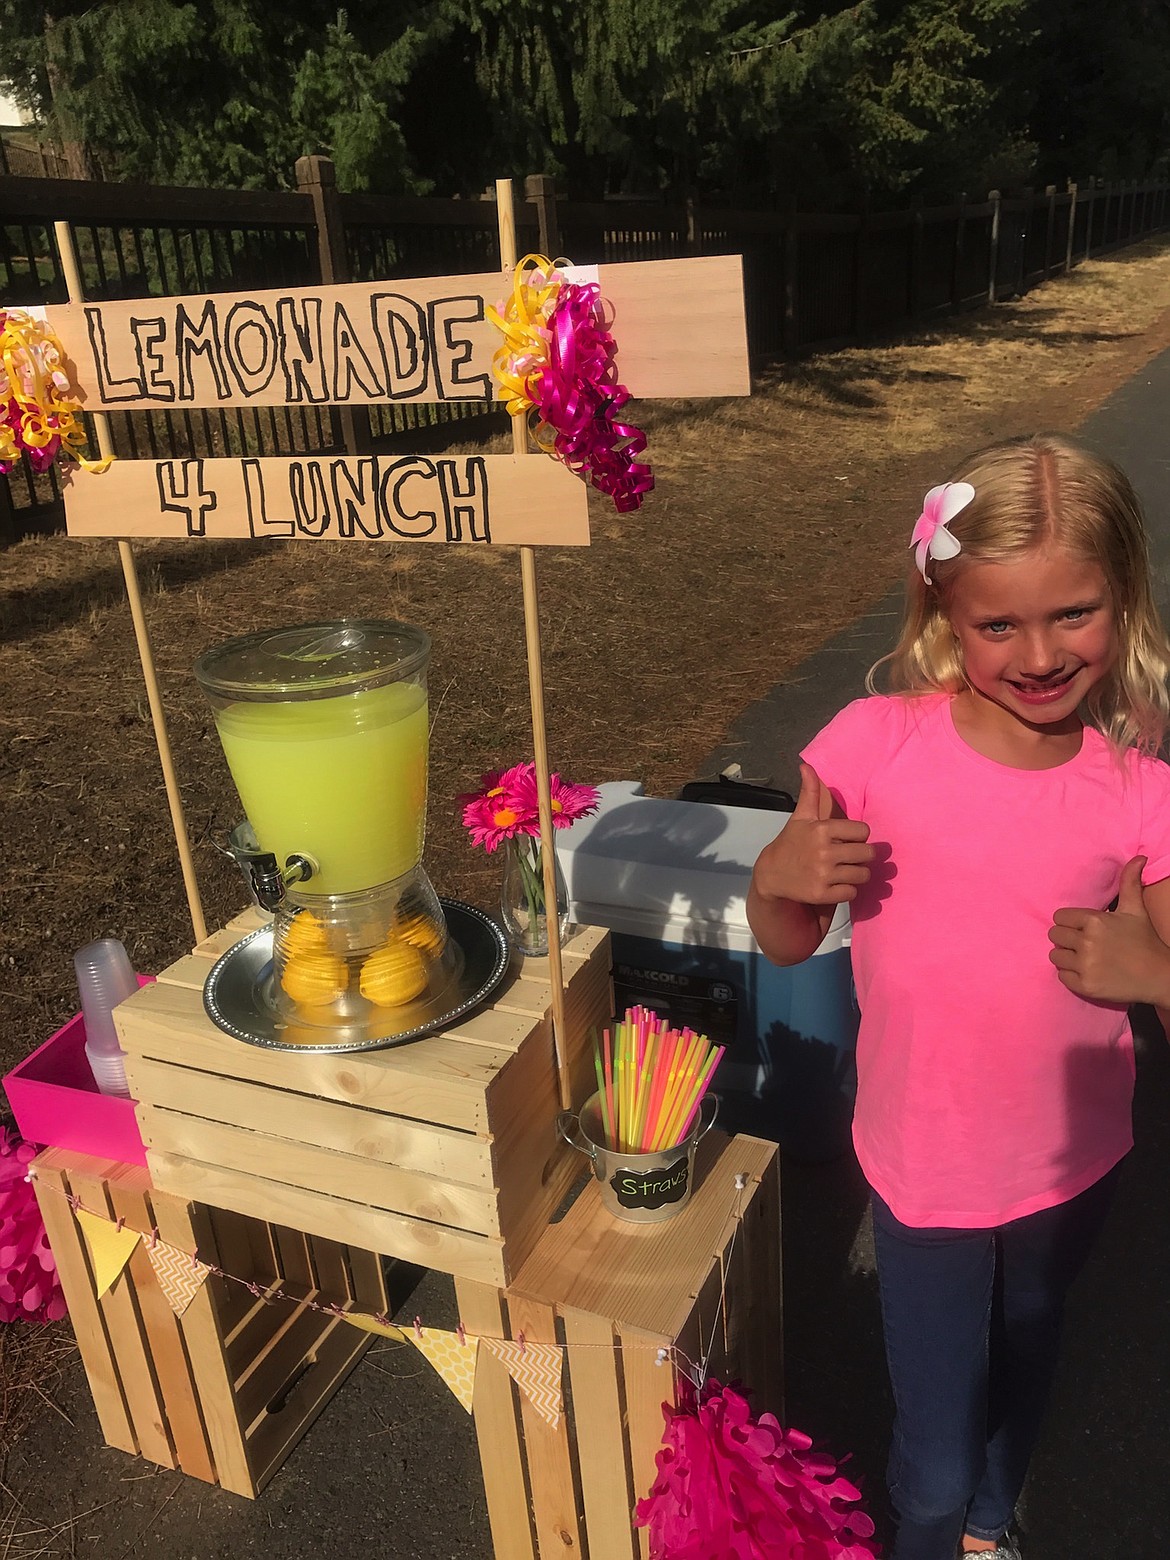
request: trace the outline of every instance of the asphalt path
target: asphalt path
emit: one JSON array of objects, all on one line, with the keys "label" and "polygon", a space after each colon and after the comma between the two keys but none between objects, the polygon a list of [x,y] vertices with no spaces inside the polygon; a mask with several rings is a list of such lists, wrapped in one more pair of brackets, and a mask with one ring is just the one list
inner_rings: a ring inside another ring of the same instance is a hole
[{"label": "asphalt path", "polygon": [[[1070,1303],[1063,1363],[1043,1441],[1034,1461],[1023,1505],[1028,1537],[1025,1560],[1158,1560],[1170,1553],[1170,1380],[1167,1329],[1170,1314],[1170,1053],[1154,1015],[1139,1011],[1135,1149],[1127,1163],[1109,1226]],[[875,1510],[882,1505],[882,1475],[891,1411],[883,1364],[871,1238],[860,1171],[851,1155],[829,1165],[784,1164],[785,1328],[789,1420],[840,1453],[852,1450]],[[706,774],[738,762],[746,775],[797,791],[799,749],[840,707],[863,694],[865,671],[892,646],[900,616],[900,589],[807,660],[742,715],[703,769]],[[1077,434],[1126,469],[1146,509],[1158,608],[1170,621],[1170,356],[1170,351],[1154,359],[1084,422]],[[994,1101],[988,1100],[987,1133],[996,1132]]]}]

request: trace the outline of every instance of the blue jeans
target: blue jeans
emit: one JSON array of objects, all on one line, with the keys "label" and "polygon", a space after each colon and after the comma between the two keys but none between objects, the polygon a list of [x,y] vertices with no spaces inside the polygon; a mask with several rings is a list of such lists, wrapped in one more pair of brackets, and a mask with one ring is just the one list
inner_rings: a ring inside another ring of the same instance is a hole
[{"label": "blue jeans", "polygon": [[1104,1224],[1120,1166],[1072,1200],[992,1229],[913,1228],[899,1223],[875,1192],[873,1199],[875,1241],[886,1349],[896,1413],[888,1473],[889,1495],[900,1525],[889,1560],[953,1560],[962,1534],[998,1540],[1009,1527],[1038,1434],[1055,1369],[1066,1295]]}]

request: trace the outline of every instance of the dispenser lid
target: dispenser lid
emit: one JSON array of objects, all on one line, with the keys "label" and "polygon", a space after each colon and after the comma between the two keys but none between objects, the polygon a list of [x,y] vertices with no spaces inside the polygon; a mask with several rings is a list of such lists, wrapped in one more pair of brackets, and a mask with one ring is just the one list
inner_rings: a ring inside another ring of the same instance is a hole
[{"label": "dispenser lid", "polygon": [[394,620],[342,620],[260,632],[231,640],[205,654],[195,663],[195,674],[205,692],[227,699],[261,701],[319,698],[354,692],[409,677],[426,665],[430,650],[430,638],[423,630]]}]

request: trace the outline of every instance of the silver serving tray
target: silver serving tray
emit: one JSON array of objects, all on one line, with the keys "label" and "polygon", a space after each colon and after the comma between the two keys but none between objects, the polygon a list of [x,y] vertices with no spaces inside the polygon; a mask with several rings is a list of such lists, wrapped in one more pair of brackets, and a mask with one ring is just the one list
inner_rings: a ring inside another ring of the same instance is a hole
[{"label": "silver serving tray", "polygon": [[334,1027],[291,1023],[278,1012],[274,998],[273,935],[271,925],[246,936],[215,963],[204,987],[204,1009],[217,1026],[240,1041],[272,1049],[309,1052],[353,1052],[405,1044],[437,1032],[453,1024],[484,1003],[500,983],[509,965],[509,946],[501,928],[484,913],[460,902],[440,898],[450,939],[458,954],[456,972],[437,995],[426,995],[393,1013],[403,1027],[391,1033],[382,1028],[389,1015],[376,1012],[372,1020]]}]

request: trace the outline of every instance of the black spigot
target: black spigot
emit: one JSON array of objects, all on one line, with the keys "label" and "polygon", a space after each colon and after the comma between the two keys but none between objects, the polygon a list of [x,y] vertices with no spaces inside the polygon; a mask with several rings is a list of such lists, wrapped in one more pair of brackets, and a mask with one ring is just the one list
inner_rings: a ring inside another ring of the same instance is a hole
[{"label": "black spigot", "polygon": [[277,910],[285,895],[285,882],[274,854],[262,853],[252,858],[249,864],[249,874],[253,890],[261,906],[272,913]]},{"label": "black spigot", "polygon": [[279,868],[275,855],[271,853],[259,853],[249,860],[249,874],[254,893],[261,906],[274,914],[284,899],[287,887],[294,883],[308,880],[314,875],[315,865],[312,859],[300,854],[292,854],[287,858],[284,869]]}]

